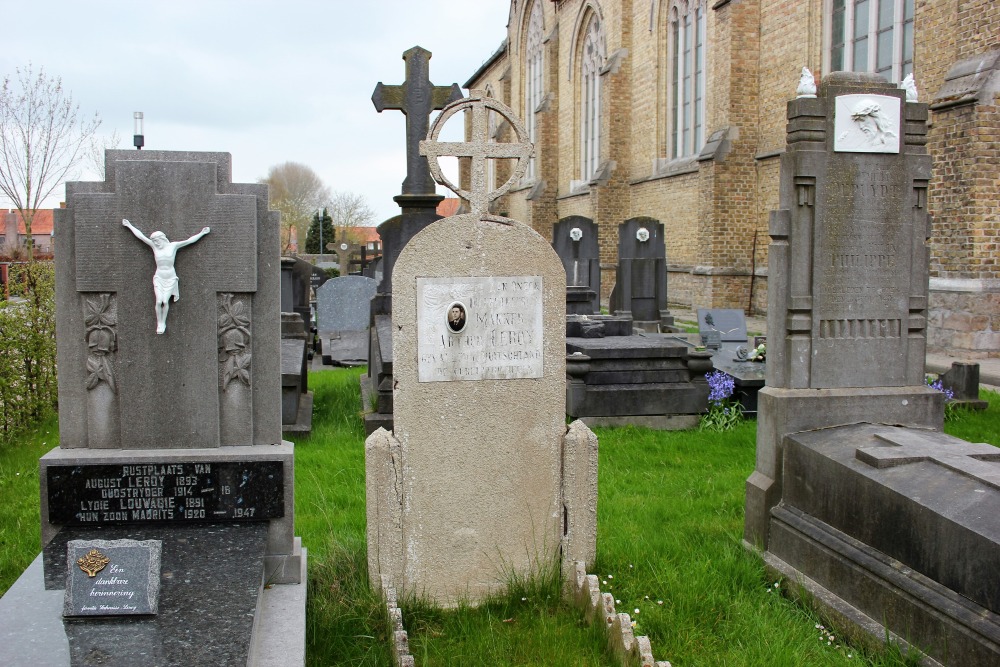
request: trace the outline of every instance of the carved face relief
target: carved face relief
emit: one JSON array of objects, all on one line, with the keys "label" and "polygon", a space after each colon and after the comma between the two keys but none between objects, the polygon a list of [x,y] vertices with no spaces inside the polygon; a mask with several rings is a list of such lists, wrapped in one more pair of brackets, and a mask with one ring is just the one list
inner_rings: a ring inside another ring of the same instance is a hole
[{"label": "carved face relief", "polygon": [[835,151],[847,152],[899,153],[899,140],[900,102],[898,98],[880,95],[859,95],[841,95],[836,98],[835,133]]},{"label": "carved face relief", "polygon": [[637,240],[641,243],[647,242],[650,237],[648,229],[644,227],[642,227],[637,230],[636,235]]},{"label": "carved face relief", "polygon": [[582,239],[583,233],[581,229],[577,227],[571,229],[569,234],[572,241],[577,242]]}]

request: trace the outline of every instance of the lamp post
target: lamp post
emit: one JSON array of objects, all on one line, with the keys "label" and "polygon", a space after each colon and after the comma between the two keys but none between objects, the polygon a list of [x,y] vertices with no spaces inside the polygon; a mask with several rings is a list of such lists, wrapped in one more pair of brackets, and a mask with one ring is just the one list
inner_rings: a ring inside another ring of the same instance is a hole
[{"label": "lamp post", "polygon": [[141,150],[144,145],[143,122],[143,112],[137,111],[133,113],[134,119],[134,134],[133,139],[134,145],[137,150]]},{"label": "lamp post", "polygon": [[323,251],[325,246],[323,240],[323,221],[324,223],[323,209],[318,210],[319,236],[319,254],[320,252],[319,262],[322,262]]}]

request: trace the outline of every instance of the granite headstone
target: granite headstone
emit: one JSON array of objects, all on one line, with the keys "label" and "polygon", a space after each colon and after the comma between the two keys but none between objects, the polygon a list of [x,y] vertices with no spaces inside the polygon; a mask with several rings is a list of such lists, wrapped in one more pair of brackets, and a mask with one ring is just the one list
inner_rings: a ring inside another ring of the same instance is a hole
[{"label": "granite headstone", "polygon": [[613,314],[631,316],[636,328],[653,332],[672,331],[674,321],[668,310],[666,256],[663,223],[648,217],[636,217],[619,224],[618,249],[618,264],[616,272],[616,284],[612,292],[610,307]]},{"label": "granite headstone", "polygon": [[317,293],[317,329],[321,344],[324,363],[347,365],[363,365],[367,357],[371,300],[375,296],[377,287],[375,280],[362,276],[342,276],[328,281]]},{"label": "granite headstone", "polygon": [[[246,657],[274,631],[303,640],[287,657],[290,664],[304,659],[304,551],[294,534],[293,445],[281,440],[279,325],[279,214],[269,211],[266,185],[231,183],[231,157],[224,153],[107,150],[103,183],[67,183],[66,206],[56,211],[56,308],[60,446],[40,459],[42,541],[46,554],[45,575],[55,568],[63,573],[56,586],[65,586],[66,543],[74,539],[153,539],[163,541],[162,562],[184,561],[188,572],[200,571],[199,578],[226,581],[233,576],[258,582],[247,602],[251,611],[268,606],[269,599],[296,599],[278,628],[251,615],[245,633],[230,633],[236,621],[227,611],[214,616],[193,611],[182,599],[163,593],[157,616],[145,619],[149,647],[165,645],[164,635],[179,618],[203,631],[200,649],[207,655],[231,650]],[[92,634],[101,651],[110,651],[119,664],[136,664],[127,623]],[[219,571],[217,562],[203,561],[204,551],[184,552],[195,542],[240,549],[239,573]],[[260,584],[269,580],[292,593],[266,592]],[[24,645],[17,643],[8,650],[23,657]],[[86,625],[72,624],[66,631],[86,632]],[[18,598],[4,608],[29,604]],[[30,591],[34,579],[18,590]]]},{"label": "granite headstone", "polygon": [[72,540],[67,545],[67,579],[63,616],[111,616],[156,614],[158,609],[160,578],[161,542],[156,540]]},{"label": "granite headstone", "polygon": [[598,227],[591,219],[581,216],[569,216],[558,221],[553,227],[553,247],[563,263],[567,276],[567,314],[592,315],[600,312],[600,269]]},{"label": "granite headstone", "polygon": [[1000,539],[997,506],[997,449],[942,435],[943,394],[924,385],[927,316],[929,219],[926,199],[932,164],[926,150],[928,106],[907,99],[905,91],[874,75],[837,72],[825,77],[814,98],[803,97],[788,103],[788,141],[781,168],[781,209],[772,213],[770,223],[767,384],[759,393],[756,469],[747,481],[744,541],[763,551],[767,566],[794,581],[841,620],[881,638],[916,646],[941,665],[1000,664],[1000,598],[989,582]]}]

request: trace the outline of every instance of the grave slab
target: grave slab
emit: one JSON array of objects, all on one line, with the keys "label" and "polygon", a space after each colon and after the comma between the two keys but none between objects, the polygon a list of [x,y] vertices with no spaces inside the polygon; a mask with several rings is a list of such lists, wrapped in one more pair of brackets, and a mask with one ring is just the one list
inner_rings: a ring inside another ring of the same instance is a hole
[{"label": "grave slab", "polygon": [[[259,642],[281,642],[286,651],[279,662],[253,647],[254,619],[258,595],[263,595],[263,607],[270,606],[269,591],[263,588],[263,561],[267,535],[266,525],[259,524],[211,524],[203,526],[74,528],[62,530],[0,600],[0,612],[6,620],[0,627],[0,663],[11,665],[34,664],[55,666],[85,664],[99,655],[105,665],[161,664],[166,665],[248,664],[259,667],[304,664],[304,624],[257,624]],[[156,616],[111,617],[97,621],[62,618],[66,565],[67,543],[72,539],[123,539],[158,540],[163,544],[160,574],[160,601]],[[287,607],[288,619],[305,616],[305,597]],[[273,587],[283,593],[300,587]]]}]

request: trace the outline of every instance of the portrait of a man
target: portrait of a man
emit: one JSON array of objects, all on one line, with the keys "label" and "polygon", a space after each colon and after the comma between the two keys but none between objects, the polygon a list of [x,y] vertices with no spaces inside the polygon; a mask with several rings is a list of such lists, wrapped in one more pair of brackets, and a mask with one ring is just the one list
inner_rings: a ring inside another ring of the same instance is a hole
[{"label": "portrait of a man", "polygon": [[456,333],[460,332],[465,328],[466,320],[466,310],[463,304],[456,302],[449,306],[447,316],[448,326],[451,331]]}]

